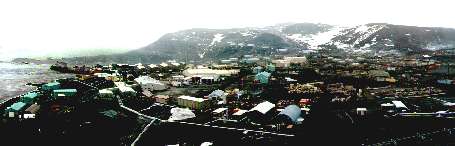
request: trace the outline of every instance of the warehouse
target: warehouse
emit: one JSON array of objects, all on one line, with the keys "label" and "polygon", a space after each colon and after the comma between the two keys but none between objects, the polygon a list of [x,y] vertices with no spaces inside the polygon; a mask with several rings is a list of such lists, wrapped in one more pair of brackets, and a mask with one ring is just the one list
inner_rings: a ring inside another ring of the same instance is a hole
[{"label": "warehouse", "polygon": [[286,124],[296,124],[301,115],[301,108],[296,105],[290,105],[285,108],[278,114],[276,118],[277,122],[277,123]]},{"label": "warehouse", "polygon": [[266,121],[268,121],[271,116],[272,113],[270,111],[275,108],[275,104],[272,103],[267,101],[263,101],[265,102],[260,103],[253,108],[248,111],[247,113],[247,117],[253,122],[262,123]]},{"label": "warehouse", "polygon": [[392,102],[395,106],[396,110],[399,112],[404,112],[409,109],[405,106],[405,104],[400,101],[392,101]]},{"label": "warehouse", "polygon": [[177,98],[177,102],[179,106],[187,107],[193,109],[198,109],[198,110],[207,108],[211,105],[209,105],[209,100],[207,99],[193,97],[187,96],[180,96]]},{"label": "warehouse", "polygon": [[117,87],[121,93],[121,94],[126,95],[136,95],[136,91],[130,87],[128,86],[123,82],[114,82],[114,83]]},{"label": "warehouse", "polygon": [[25,110],[24,114],[24,118],[34,118],[37,116],[35,115],[39,113],[38,112],[40,109],[40,105],[35,103],[36,104],[33,104],[26,109]]},{"label": "warehouse", "polygon": [[183,75],[187,77],[194,77],[196,76],[201,78],[206,77],[212,77],[214,81],[219,81],[219,77],[222,76],[230,76],[239,72],[239,70],[216,70],[204,68],[199,68],[195,69],[188,69],[184,71],[183,70]]},{"label": "warehouse", "polygon": [[170,98],[169,96],[165,95],[157,95],[153,98],[155,98],[156,102],[164,104],[167,104],[169,102]]},{"label": "warehouse", "polygon": [[108,89],[101,89],[103,90],[99,90],[99,99],[108,100],[112,100],[114,95],[112,91]]},{"label": "warehouse", "polygon": [[165,85],[159,81],[147,76],[141,76],[133,80],[141,86],[142,90],[157,91],[164,90],[166,89],[166,85]]}]

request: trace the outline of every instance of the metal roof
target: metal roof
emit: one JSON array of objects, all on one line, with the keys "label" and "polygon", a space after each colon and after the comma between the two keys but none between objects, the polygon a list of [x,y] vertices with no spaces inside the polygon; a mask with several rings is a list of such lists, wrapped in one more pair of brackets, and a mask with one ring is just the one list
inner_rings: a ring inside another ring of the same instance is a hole
[{"label": "metal roof", "polygon": [[180,96],[177,98],[181,99],[193,101],[200,102],[206,101],[208,99],[199,98],[188,96]]},{"label": "metal roof", "polygon": [[10,106],[11,109],[15,111],[18,111],[25,107],[26,104],[22,102],[17,102]]},{"label": "metal roof", "polygon": [[233,114],[234,116],[238,116],[242,115],[247,112],[249,111],[247,110],[240,110],[238,111]]},{"label": "metal roof", "polygon": [[34,92],[30,92],[28,93],[22,97],[27,98],[33,99],[37,97],[38,95],[39,94]]},{"label": "metal roof", "polygon": [[253,111],[257,111],[263,114],[265,114],[273,108],[275,107],[275,104],[272,103],[267,101],[265,101],[261,103],[256,106],[250,110],[249,111],[249,112]]},{"label": "metal roof", "polygon": [[301,114],[301,109],[296,105],[290,105],[288,106],[282,111],[277,115],[284,115],[290,118],[294,123],[297,122],[297,121]]},{"label": "metal roof", "polygon": [[397,108],[406,108],[407,110],[407,108],[404,103],[403,103],[400,101],[392,101],[392,102],[395,106]]},{"label": "metal roof", "polygon": [[58,90],[53,90],[54,93],[74,93],[78,91],[75,89],[56,89]]},{"label": "metal roof", "polygon": [[229,109],[227,108],[219,108],[215,110],[214,109],[213,113],[217,113],[217,114],[225,111]]}]

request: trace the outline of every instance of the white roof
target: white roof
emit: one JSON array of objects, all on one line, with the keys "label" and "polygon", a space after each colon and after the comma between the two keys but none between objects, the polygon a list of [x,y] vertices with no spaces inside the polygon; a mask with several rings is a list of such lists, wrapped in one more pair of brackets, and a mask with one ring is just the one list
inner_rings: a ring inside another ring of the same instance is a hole
[{"label": "white roof", "polygon": [[275,107],[275,104],[272,103],[267,101],[265,101],[261,103],[256,106],[250,110],[250,112],[253,111],[257,111],[263,114],[267,113],[270,110]]},{"label": "white roof", "polygon": [[205,69],[188,69],[184,71],[183,70],[183,74],[186,76],[201,75],[211,74],[216,75],[224,75],[228,76],[232,74],[236,74],[240,71],[238,70],[221,70]]},{"label": "white roof", "polygon": [[179,66],[180,64],[181,63],[172,62],[171,64],[174,66]]},{"label": "white roof", "polygon": [[193,118],[197,116],[192,112],[192,111],[188,109],[178,108],[172,108],[171,111],[170,111],[172,115],[170,116],[168,120],[172,121],[185,120],[183,119]]},{"label": "white roof", "polygon": [[404,103],[403,103],[400,101],[392,101],[392,102],[395,106],[397,108],[407,108]]},{"label": "white roof", "polygon": [[165,67],[169,66],[168,65],[168,64],[163,62],[163,63],[160,64],[160,66]]},{"label": "white roof", "polygon": [[121,92],[136,92],[130,87],[124,86],[120,86],[118,87]]},{"label": "white roof", "polygon": [[172,76],[172,78],[184,78],[184,76],[182,75],[176,75]]},{"label": "white roof", "polygon": [[206,101],[208,99],[199,98],[188,96],[180,96],[177,98],[181,99],[193,101],[200,102]]},{"label": "white roof", "polygon": [[214,109],[213,113],[218,113],[216,114],[223,112],[227,110],[229,108],[219,108],[215,110]]},{"label": "white roof", "polygon": [[367,108],[358,108],[355,110],[360,111],[367,111]]},{"label": "white roof", "polygon": [[236,112],[232,115],[238,116],[242,115],[247,112],[249,111],[247,110],[240,110]]},{"label": "white roof", "polygon": [[127,85],[123,82],[114,82],[114,84],[118,87],[121,92],[135,92],[131,87],[125,86]]},{"label": "white roof", "polygon": [[139,69],[143,69],[146,68],[142,65],[138,65],[137,68]]},{"label": "white roof", "polygon": [[154,68],[158,66],[154,64],[149,64],[151,65],[147,65],[151,68]]},{"label": "white roof", "polygon": [[112,94],[114,93],[110,90],[106,89],[99,90],[99,93],[102,94]]},{"label": "white roof", "polygon": [[394,104],[388,103],[384,103],[380,105],[385,107],[389,106],[394,106]]},{"label": "white roof", "polygon": [[113,75],[106,73],[94,73],[95,76],[100,77],[106,77],[113,76]]},{"label": "white roof", "polygon": [[147,76],[141,76],[133,80],[136,81],[138,83],[143,85],[144,84],[156,84],[165,85],[159,81]]}]

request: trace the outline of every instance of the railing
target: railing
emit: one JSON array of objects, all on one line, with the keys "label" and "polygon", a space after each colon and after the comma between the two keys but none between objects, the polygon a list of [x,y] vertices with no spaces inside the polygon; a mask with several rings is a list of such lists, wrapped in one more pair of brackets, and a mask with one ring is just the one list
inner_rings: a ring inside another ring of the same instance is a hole
[{"label": "railing", "polygon": [[[361,144],[364,145],[371,145],[375,146],[382,145],[406,145],[406,141],[411,142],[423,142],[433,140],[431,139],[444,136],[448,136],[454,138],[455,138],[455,128],[446,128],[432,132],[418,133],[416,135],[405,137],[397,138],[393,138],[389,140],[371,144]],[[449,139],[451,138],[446,138]]]}]

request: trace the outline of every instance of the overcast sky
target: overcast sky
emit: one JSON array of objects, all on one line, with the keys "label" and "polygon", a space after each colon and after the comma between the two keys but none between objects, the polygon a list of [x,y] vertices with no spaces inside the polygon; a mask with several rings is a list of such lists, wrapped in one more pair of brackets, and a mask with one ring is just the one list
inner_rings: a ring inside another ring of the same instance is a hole
[{"label": "overcast sky", "polygon": [[354,25],[373,22],[382,22],[407,25],[426,26],[455,27],[453,12],[454,2],[450,0],[273,0],[146,0],[142,1],[132,0],[6,0],[0,0],[0,60],[8,57],[45,55],[57,51],[69,51],[78,49],[103,48],[136,49],[149,44],[158,39],[163,34],[196,27],[201,28],[221,28],[267,26],[278,23],[291,22],[311,22],[344,25]]}]

